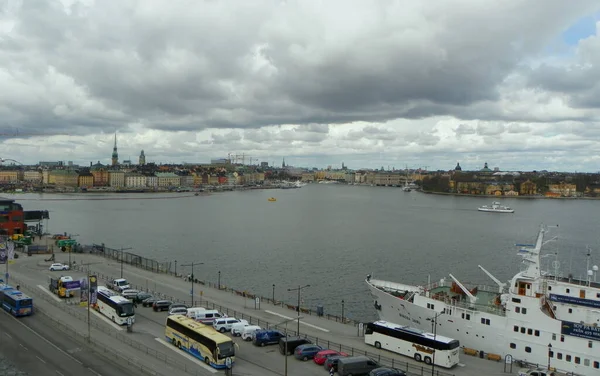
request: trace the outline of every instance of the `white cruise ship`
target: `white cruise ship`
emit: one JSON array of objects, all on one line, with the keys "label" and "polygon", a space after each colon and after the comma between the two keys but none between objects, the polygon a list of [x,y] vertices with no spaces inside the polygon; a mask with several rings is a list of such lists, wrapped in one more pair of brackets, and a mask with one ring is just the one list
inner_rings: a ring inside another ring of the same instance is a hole
[{"label": "white cruise ship", "polygon": [[487,354],[495,354],[546,367],[549,363],[551,368],[577,375],[600,376],[600,283],[594,282],[598,266],[590,267],[588,257],[587,280],[564,278],[558,271],[559,265],[558,261],[553,262],[553,274],[541,271],[540,254],[547,229],[542,226],[535,245],[519,245],[519,253],[523,258],[524,269],[513,277],[508,284],[502,283],[483,267],[478,266],[497,286],[467,286],[453,276],[425,286],[414,286],[374,279],[369,274],[366,281],[375,300],[374,305],[380,319],[431,331],[432,321],[436,322],[437,334],[460,340],[461,346]]}]

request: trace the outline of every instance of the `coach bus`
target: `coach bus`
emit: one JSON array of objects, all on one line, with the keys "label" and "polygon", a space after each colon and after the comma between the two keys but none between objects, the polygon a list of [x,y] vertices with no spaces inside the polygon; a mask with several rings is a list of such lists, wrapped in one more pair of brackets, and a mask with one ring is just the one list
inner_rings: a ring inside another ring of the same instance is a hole
[{"label": "coach bus", "polygon": [[211,326],[205,325],[183,315],[172,315],[167,317],[165,331],[165,336],[168,342],[205,362],[206,364],[218,369],[222,369],[226,368],[228,363],[233,364],[235,357],[235,344],[231,338],[218,332]]},{"label": "coach bus", "polygon": [[366,324],[365,333],[365,343],[374,346],[379,349],[383,349],[407,356],[412,357],[418,361],[423,361],[427,364],[431,364],[435,362],[436,366],[450,368],[459,363],[459,349],[460,345],[458,340],[426,332],[419,329],[400,325],[384,321],[377,321]]},{"label": "coach bus", "polygon": [[97,291],[97,298],[96,307],[99,312],[119,325],[127,324],[129,318],[131,323],[135,323],[135,313],[132,301],[123,297],[103,286],[98,286]]},{"label": "coach bus", "polygon": [[28,316],[33,314],[33,299],[25,294],[18,290],[13,289],[12,286],[4,285],[0,287],[0,304],[2,304],[2,308],[16,317],[24,316]]}]

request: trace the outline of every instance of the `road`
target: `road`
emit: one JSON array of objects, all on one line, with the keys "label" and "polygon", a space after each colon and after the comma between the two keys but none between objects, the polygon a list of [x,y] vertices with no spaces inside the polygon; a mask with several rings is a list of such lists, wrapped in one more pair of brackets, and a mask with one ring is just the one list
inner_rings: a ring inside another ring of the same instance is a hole
[{"label": "road", "polygon": [[50,320],[46,319],[43,315],[36,315],[17,319],[3,311],[0,314],[0,352],[21,371],[31,375],[81,376],[86,375],[94,376],[105,375],[138,375],[135,371],[120,366],[105,358],[91,349],[81,345],[57,329]]},{"label": "road", "polygon": [[[415,374],[420,375],[431,372],[430,368],[409,358],[367,346],[357,332],[356,327],[323,319],[315,316],[305,315],[301,323],[301,332],[319,338],[319,343],[327,347],[335,343],[353,347],[359,353],[366,351],[398,360],[402,365],[406,362],[414,364],[420,368]],[[237,296],[232,293],[198,285],[195,293],[203,296],[196,296],[196,302],[200,299],[221,305],[228,315],[252,320],[262,326],[271,325],[296,316],[296,312],[264,302],[262,307],[255,307],[254,301]],[[136,312],[136,321],[133,333],[126,335],[132,340],[162,354],[166,354],[187,367],[193,367],[196,372],[208,375],[212,374],[198,365],[197,360],[186,358],[182,352],[164,344],[161,340],[164,334],[164,320],[167,313],[156,313],[150,309],[139,306]],[[256,376],[284,375],[284,358],[280,355],[275,345],[260,349],[237,338],[233,340],[240,344],[233,375]],[[124,264],[124,276],[137,288],[157,291],[179,300],[189,298],[190,284],[180,279],[135,268]],[[12,268],[12,274],[31,286],[39,286],[35,289],[38,294],[46,288],[48,275],[57,273],[47,271],[49,263],[43,262],[43,255],[20,259]],[[507,375],[503,370],[503,364],[466,356],[461,356],[462,365],[449,370],[440,370],[459,376],[471,376],[485,374],[489,376]],[[91,263],[93,272],[101,278],[109,276],[115,277],[119,275],[120,264],[97,256],[85,254],[77,254],[77,263]],[[325,370],[309,362],[301,362],[289,356],[288,361],[288,376],[325,375]],[[92,320],[102,325],[102,331],[114,337],[115,327],[93,316]],[[75,316],[83,316],[83,309],[77,306],[70,308]],[[84,277],[84,273],[74,270],[67,272],[75,278]],[[290,325],[289,330],[296,331],[296,325]],[[56,306],[52,309],[67,309]]]}]

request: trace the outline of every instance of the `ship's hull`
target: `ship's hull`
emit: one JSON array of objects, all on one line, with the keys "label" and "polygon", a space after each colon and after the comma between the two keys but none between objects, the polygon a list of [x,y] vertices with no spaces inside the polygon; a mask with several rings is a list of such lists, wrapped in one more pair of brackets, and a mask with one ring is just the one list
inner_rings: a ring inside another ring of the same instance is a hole
[{"label": "ship's hull", "polygon": [[[492,309],[479,311],[462,308],[433,299],[422,293],[417,293],[408,301],[386,292],[367,280],[367,284],[374,299],[374,307],[380,319],[402,325],[407,325],[458,340],[461,346],[478,351],[482,354],[496,354],[504,358],[509,354],[513,359],[543,366],[548,364],[549,354],[548,344],[551,343],[553,354],[561,354],[561,360],[553,355],[551,366],[579,375],[590,376],[599,374],[600,362],[596,347],[600,342],[571,336],[561,336],[562,321],[550,317],[539,309],[539,299],[510,294],[505,314],[494,314]],[[519,299],[520,310],[527,306],[527,315],[515,312],[517,305],[510,301],[514,299]],[[381,286],[390,282],[376,281]],[[572,354],[567,362],[566,354]],[[580,363],[576,364],[574,359],[580,359]],[[434,331],[434,319],[437,324]],[[562,337],[568,337],[562,342]],[[588,346],[593,342],[593,348]]]},{"label": "ship's hull", "polygon": [[514,213],[514,209],[509,209],[491,208],[480,207],[479,206],[478,211],[496,213]]}]

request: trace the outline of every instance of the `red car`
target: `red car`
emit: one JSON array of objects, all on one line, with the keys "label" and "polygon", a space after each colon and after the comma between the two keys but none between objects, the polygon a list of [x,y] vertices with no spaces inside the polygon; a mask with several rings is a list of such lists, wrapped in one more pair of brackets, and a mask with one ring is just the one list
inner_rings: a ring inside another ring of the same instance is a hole
[{"label": "red car", "polygon": [[328,358],[332,356],[348,356],[348,354],[343,352],[339,352],[334,350],[331,350],[327,349],[329,350],[324,350],[319,352],[314,356],[313,360],[316,364],[321,365],[323,365],[327,359]]}]

